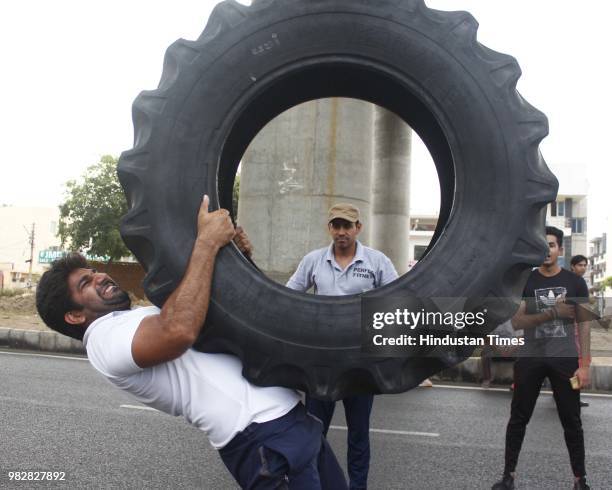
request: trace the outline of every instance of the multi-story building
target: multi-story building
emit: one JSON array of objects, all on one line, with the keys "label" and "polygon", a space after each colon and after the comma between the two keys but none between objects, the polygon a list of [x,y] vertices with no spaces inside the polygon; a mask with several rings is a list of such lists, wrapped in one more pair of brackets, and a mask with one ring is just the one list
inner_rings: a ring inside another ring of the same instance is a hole
[{"label": "multi-story building", "polygon": [[610,242],[612,235],[612,221],[611,219],[607,229],[608,231],[601,236],[591,240],[591,253],[589,259],[591,269],[590,274],[594,296],[597,300],[600,313],[607,316],[612,316],[612,285],[605,287],[603,283],[607,279],[612,277],[612,249]]},{"label": "multi-story building", "polygon": [[591,280],[594,288],[599,289],[601,284],[608,276],[612,276],[612,272],[610,269],[610,265],[612,265],[609,260],[610,258],[608,252],[608,234],[604,233],[601,237],[597,237],[591,241],[591,254],[589,260],[591,268]]},{"label": "multi-story building", "polygon": [[[608,216],[603,228],[605,231],[602,235],[591,240],[591,252],[589,260],[592,270],[592,277],[593,285],[596,289],[600,289],[601,283],[608,278],[612,277],[612,216]],[[605,292],[607,297],[612,297],[612,287]]]},{"label": "multi-story building", "polygon": [[569,267],[571,257],[578,254],[588,256],[587,227],[587,197],[588,183],[583,171],[579,166],[554,168],[554,171],[559,180],[560,187],[556,201],[549,204],[547,208],[546,224],[564,230],[564,255],[560,261],[562,266]]},{"label": "multi-story building", "polygon": [[563,230],[564,234],[564,254],[562,266],[569,266],[570,261],[572,256],[580,254],[586,256],[588,252],[587,239],[587,194],[581,195],[576,194],[568,195],[559,194],[555,202],[549,204],[547,212],[547,224]]},{"label": "multi-story building", "polygon": [[417,214],[410,216],[409,247],[409,263],[411,268],[421,259],[433,237],[438,219],[438,215]]},{"label": "multi-story building", "polygon": [[[39,253],[44,250],[51,249],[59,249],[60,241],[57,235],[57,231],[59,220],[59,211],[57,207],[46,208],[34,207],[1,206],[0,211],[0,270],[2,279],[0,287],[11,289],[27,287],[30,268],[30,255],[33,254],[32,269],[32,274],[39,274],[44,271],[45,265],[39,262]],[[31,244],[33,238],[33,250]]]}]

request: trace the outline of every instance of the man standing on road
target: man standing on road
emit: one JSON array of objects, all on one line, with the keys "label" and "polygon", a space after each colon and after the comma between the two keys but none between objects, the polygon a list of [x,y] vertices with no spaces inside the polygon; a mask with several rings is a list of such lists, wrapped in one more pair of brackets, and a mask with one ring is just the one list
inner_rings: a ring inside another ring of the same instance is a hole
[{"label": "man standing on road", "polygon": [[[359,210],[350,204],[339,203],[330,208],[328,216],[328,228],[332,241],[330,246],[310,252],[302,259],[296,271],[287,283],[287,287],[304,292],[313,287],[316,295],[348,295],[362,293],[371,289],[380,287],[396,279],[398,275],[391,261],[381,252],[362,245],[357,239],[362,227]],[[367,489],[370,454],[369,431],[369,420],[373,402],[373,395],[359,395],[343,399],[348,430],[348,470],[351,489]],[[306,395],[306,410],[323,421],[326,436],[334,412],[335,402],[318,400]]]},{"label": "man standing on road", "polygon": [[570,263],[571,271],[581,277],[585,275],[587,268],[588,264],[588,260],[585,256],[581,255],[576,255],[571,258]]},{"label": "man standing on road", "polygon": [[[572,271],[579,276],[583,277],[586,272],[588,264],[588,260],[585,256],[581,255],[577,255],[572,258],[570,262]],[[601,327],[607,330],[610,326],[612,319],[608,318],[598,318],[597,321]]]},{"label": "man standing on road", "polygon": [[[576,255],[571,258],[570,263],[570,270],[580,277],[584,276],[586,272],[588,264],[588,260],[585,256],[581,255]],[[579,403],[581,407],[587,407],[590,405],[581,399]],[[578,333],[578,328],[576,328],[575,333],[576,338],[577,342],[579,342]],[[580,349],[579,351],[579,361],[580,359]],[[578,350],[579,348],[579,343],[578,344]]]},{"label": "man standing on road", "polygon": [[241,376],[242,364],[238,358],[225,354],[205,354],[192,349],[207,315],[215,261],[218,251],[235,237],[239,248],[248,255],[252,246],[241,230],[236,234],[227,210],[208,211],[208,197],[205,196],[198,215],[198,232],[184,278],[160,310],[154,306],[130,310],[130,297],[108,276],[91,269],[82,255],[74,254],[55,262],[41,279],[37,289],[37,310],[47,325],[65,335],[83,340],[90,363],[114,385],[134,395],[140,402],[172,415],[182,415],[188,422],[206,433],[212,445],[218,450],[224,463],[241,487],[249,489],[327,489],[346,488],[344,475],[324,437],[322,424],[307,414],[296,391],[278,387],[256,388]]},{"label": "man standing on road", "polygon": [[[493,490],[514,490],[515,471],[527,425],[533,412],[543,379],[549,377],[562,426],[574,476],[574,489],[582,490],[589,489],[586,480],[584,439],[579,404],[579,391],[573,388],[570,378],[577,377],[580,387],[588,386],[590,379],[590,332],[588,322],[590,316],[580,304],[588,301],[588,289],[582,278],[560,267],[557,260],[562,253],[563,231],[553,227],[546,227],[546,236],[550,252],[542,265],[531,273],[524,289],[522,302],[512,321],[514,329],[525,329],[525,343],[518,353],[514,369],[515,386],[511,408],[511,414],[506,433],[504,478],[492,486]],[[574,335],[574,321],[579,325],[579,340],[582,357],[579,364],[577,348]]]}]

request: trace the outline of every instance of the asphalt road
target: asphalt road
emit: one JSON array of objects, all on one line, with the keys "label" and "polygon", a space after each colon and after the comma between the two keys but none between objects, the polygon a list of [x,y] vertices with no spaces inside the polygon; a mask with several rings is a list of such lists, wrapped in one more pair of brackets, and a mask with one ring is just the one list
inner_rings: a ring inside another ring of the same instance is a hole
[{"label": "asphalt road", "polygon": [[[170,488],[230,489],[235,485],[204,435],[181,420],[140,406],[128,395],[114,388],[92,369],[86,360],[0,352],[0,488]],[[458,489],[489,488],[502,471],[504,434],[509,412],[510,392],[490,391],[455,386],[417,389],[403,395],[377,396],[372,416],[370,489]],[[530,425],[519,463],[519,489],[571,489],[571,471],[560,425],[552,396],[542,394]],[[587,444],[587,472],[593,489],[612,489],[612,396],[583,396],[591,405],[582,412]],[[63,471],[67,480],[53,484],[38,482],[9,483],[8,471]],[[345,467],[346,434],[342,408],[339,404],[329,439],[338,457]]]}]

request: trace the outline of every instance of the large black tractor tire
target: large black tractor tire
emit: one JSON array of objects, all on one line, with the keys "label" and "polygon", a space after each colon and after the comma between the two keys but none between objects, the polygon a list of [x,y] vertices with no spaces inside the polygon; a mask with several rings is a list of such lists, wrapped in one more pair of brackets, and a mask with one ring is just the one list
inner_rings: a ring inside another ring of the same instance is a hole
[{"label": "large black tractor tire", "polygon": [[[558,184],[541,157],[538,146],[548,130],[546,117],[524,101],[515,89],[521,71],[514,58],[490,50],[476,41],[477,21],[467,12],[442,12],[427,8],[422,0],[258,0],[248,7],[231,0],[218,4],[198,41],[177,40],[167,51],[159,88],[139,94],[133,106],[135,148],[123,153],[117,170],[130,207],[120,229],[124,240],[147,271],[144,288],[151,301],[160,307],[178,284],[185,271],[196,233],[196,217],[203,193],[211,196],[213,206],[231,208],[232,186],[239,159],[257,132],[276,115],[302,102],[325,97],[353,97],[377,104],[399,114],[419,135],[433,156],[440,180],[441,197],[440,221],[428,253],[407,276],[363,296],[518,298],[530,267],[541,262],[547,249],[543,234],[545,204],[555,198]],[[213,352],[233,352],[243,360],[245,377],[259,385],[281,385],[302,389],[320,398],[338,399],[354,393],[394,393],[413,388],[423,379],[467,357],[470,349],[429,358],[408,350],[404,358],[371,358],[360,354],[360,296],[324,297],[293,292],[264,277],[230,244],[217,257],[209,315],[195,348]],[[491,316],[502,320],[511,314],[510,301],[496,301]]]}]

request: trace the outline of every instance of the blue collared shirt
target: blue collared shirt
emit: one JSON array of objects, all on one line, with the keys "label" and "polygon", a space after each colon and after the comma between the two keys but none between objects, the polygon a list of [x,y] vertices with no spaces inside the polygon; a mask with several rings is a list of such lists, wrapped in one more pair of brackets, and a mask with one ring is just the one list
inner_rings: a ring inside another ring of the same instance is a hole
[{"label": "blue collared shirt", "polygon": [[355,256],[349,265],[343,270],[336,261],[333,252],[333,243],[329,246],[309,253],[301,261],[296,271],[286,284],[288,288],[304,292],[313,287],[315,294],[332,296],[358,294],[384,285],[396,279],[398,275],[390,259],[381,252],[363,245],[357,240]]}]

